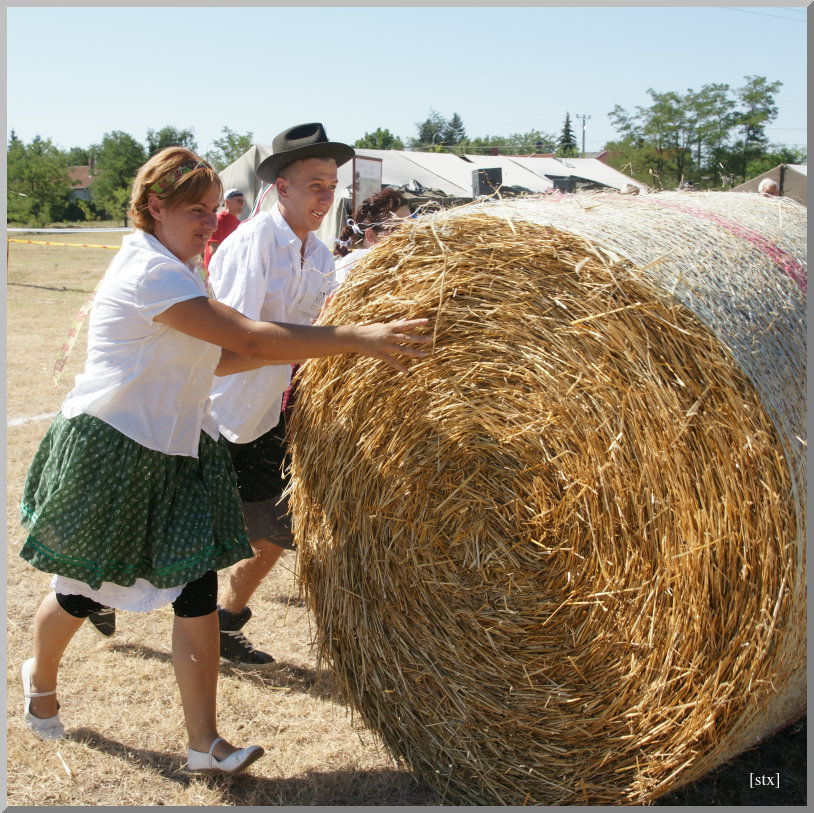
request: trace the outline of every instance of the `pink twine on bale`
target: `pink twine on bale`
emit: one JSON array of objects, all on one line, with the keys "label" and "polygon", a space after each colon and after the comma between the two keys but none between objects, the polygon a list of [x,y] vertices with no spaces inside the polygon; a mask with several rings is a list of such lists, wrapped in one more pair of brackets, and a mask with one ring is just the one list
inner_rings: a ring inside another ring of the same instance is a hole
[{"label": "pink twine on bale", "polygon": [[791,277],[803,292],[807,294],[807,272],[804,266],[781,248],[757,232],[736,222],[712,212],[654,197],[650,202],[645,198],[641,200],[658,205],[666,206],[714,223],[736,236],[749,242],[765,254]]}]

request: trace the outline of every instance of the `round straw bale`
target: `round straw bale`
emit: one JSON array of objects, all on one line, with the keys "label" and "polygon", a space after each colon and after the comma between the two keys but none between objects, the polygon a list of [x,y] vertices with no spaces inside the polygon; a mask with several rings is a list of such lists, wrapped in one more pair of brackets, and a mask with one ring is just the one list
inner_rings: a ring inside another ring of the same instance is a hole
[{"label": "round straw bale", "polygon": [[333,300],[324,318],[331,324],[427,316],[433,349],[401,376],[379,361],[351,356],[309,361],[302,369],[291,433],[292,505],[302,587],[315,618],[319,652],[351,706],[394,753],[454,804],[643,804],[707,773],[800,713],[805,704],[805,209],[787,200],[724,193],[669,193],[636,197],[602,194],[481,203],[415,220],[363,257]]}]

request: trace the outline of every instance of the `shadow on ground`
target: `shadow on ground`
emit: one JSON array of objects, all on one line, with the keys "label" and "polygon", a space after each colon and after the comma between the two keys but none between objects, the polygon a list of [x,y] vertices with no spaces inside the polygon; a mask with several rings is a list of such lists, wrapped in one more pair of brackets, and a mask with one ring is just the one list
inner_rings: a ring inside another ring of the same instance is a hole
[{"label": "shadow on ground", "polygon": [[655,805],[764,806],[805,806],[807,802],[807,717],[802,719],[737,757],[700,780],[659,798]]},{"label": "shadow on ground", "polygon": [[190,774],[185,771],[183,761],[178,755],[125,745],[102,735],[92,729],[80,728],[71,733],[71,738],[101,752],[141,766],[145,770],[154,771],[165,779],[183,786],[196,782],[218,787],[226,806],[306,806],[353,805],[424,806],[438,804],[438,799],[431,789],[405,771],[383,769],[366,771],[337,771],[313,772],[297,778],[275,779],[253,776],[250,772],[233,776],[217,774]]},{"label": "shadow on ground", "polygon": [[[227,661],[220,661],[220,674],[240,678],[254,683],[259,686],[277,689],[284,688],[303,693],[310,694],[322,700],[338,701],[329,672],[317,673],[315,669],[306,668],[283,661],[277,661],[261,670],[248,667],[231,666]],[[139,644],[113,643],[106,645],[108,649],[123,655],[143,659],[152,659],[166,663],[172,663],[172,653]]]},{"label": "shadow on ground", "polygon": [[[432,789],[406,771],[391,770],[318,772],[295,778],[270,780],[246,774],[235,777],[189,775],[183,772],[180,756],[126,746],[88,729],[78,729],[72,736],[92,747],[130,761],[137,761],[171,781],[185,784],[194,781],[222,783],[225,802],[230,805],[341,805],[436,806],[442,802]],[[653,803],[657,806],[805,806],[807,802],[807,720],[806,716],[697,781],[664,795]],[[332,698],[330,681],[309,670],[287,664],[275,664],[274,670],[261,673],[241,673],[245,679],[273,687],[287,686],[295,690]],[[171,660],[170,654],[139,646],[115,645],[122,653]],[[223,666],[221,671],[232,672],[231,667]]]}]

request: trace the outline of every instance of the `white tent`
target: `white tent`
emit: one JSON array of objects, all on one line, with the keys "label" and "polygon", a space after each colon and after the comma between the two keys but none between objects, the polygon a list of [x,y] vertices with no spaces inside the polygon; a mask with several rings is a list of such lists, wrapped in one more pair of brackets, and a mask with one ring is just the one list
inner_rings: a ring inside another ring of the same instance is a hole
[{"label": "white tent", "polygon": [[734,187],[731,191],[738,192],[757,192],[760,182],[764,179],[769,178],[777,182],[780,189],[781,194],[807,206],[807,164],[786,164],[782,163],[738,186]]},{"label": "white tent", "polygon": [[631,185],[639,189],[640,193],[647,192],[647,187],[595,158],[562,158],[548,157],[519,156],[508,159],[537,174],[550,180],[557,179],[570,180],[577,184],[582,182],[614,189],[620,189],[627,185]]},{"label": "white tent", "polygon": [[[356,154],[382,160],[382,184],[394,187],[435,190],[454,199],[474,199],[473,172],[484,169],[500,169],[503,186],[519,187],[533,193],[544,193],[564,184],[569,189],[587,185],[617,189],[629,184],[645,192],[645,186],[594,158],[564,159],[550,157],[459,155],[446,153],[359,149]],[[250,211],[261,191],[262,184],[254,174],[257,167],[272,151],[271,146],[258,144],[249,149],[244,155],[220,173],[225,188],[235,187],[243,191]],[[353,164],[349,162],[338,169],[338,192],[333,206],[317,234],[329,245],[342,228],[347,202],[351,195]],[[274,189],[262,199],[261,210],[268,210],[275,200]]]}]

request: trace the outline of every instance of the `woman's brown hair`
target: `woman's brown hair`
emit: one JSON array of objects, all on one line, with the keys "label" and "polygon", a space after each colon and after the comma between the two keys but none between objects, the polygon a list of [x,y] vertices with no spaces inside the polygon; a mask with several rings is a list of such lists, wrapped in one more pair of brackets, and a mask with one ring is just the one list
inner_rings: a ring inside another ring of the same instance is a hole
[{"label": "woman's brown hair", "polygon": [[148,207],[149,195],[155,195],[166,202],[170,208],[186,202],[200,199],[213,183],[217,183],[222,193],[222,184],[218,175],[211,165],[186,148],[176,146],[166,148],[153,155],[139,170],[134,181],[130,202],[130,214],[133,218],[135,227],[151,234],[155,233],[155,224]]}]

